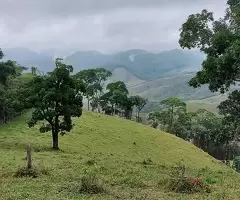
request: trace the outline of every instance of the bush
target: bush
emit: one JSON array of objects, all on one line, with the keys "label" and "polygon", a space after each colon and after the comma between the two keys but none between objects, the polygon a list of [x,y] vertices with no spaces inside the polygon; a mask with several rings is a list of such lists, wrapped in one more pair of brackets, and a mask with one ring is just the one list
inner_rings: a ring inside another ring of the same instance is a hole
[{"label": "bush", "polygon": [[92,194],[96,194],[105,193],[106,192],[104,188],[102,183],[99,180],[96,175],[96,174],[91,173],[91,174],[86,175],[81,178],[81,185],[79,193],[80,192],[81,193]]},{"label": "bush", "polygon": [[87,161],[86,160],[86,165],[92,166],[92,165],[96,164],[96,161],[92,159]]},{"label": "bush", "polygon": [[[163,180],[159,181],[158,185],[166,186],[166,190],[167,189],[174,192],[181,193],[188,193],[207,192],[211,192],[211,187],[204,181],[200,178],[198,178],[186,176],[185,171],[186,169],[184,164],[182,163],[181,162],[180,167],[173,168],[175,169],[172,172],[172,176],[170,177],[168,177]],[[211,182],[210,178],[208,181]]]},{"label": "bush", "polygon": [[146,158],[148,159],[144,159],[142,163],[144,165],[152,165],[153,164],[153,160],[152,162],[151,158]]},{"label": "bush", "polygon": [[167,186],[165,187],[171,191],[178,193],[189,193],[206,192],[211,192],[211,187],[206,185],[202,180],[203,179],[197,178],[191,178],[193,177],[188,178],[184,177],[186,178],[171,178],[162,182],[163,183]]},{"label": "bush", "polygon": [[39,169],[35,167],[30,168],[24,167],[19,167],[15,173],[14,172],[14,177],[20,178],[23,177],[27,177],[36,178],[42,175],[48,175],[49,173],[48,169],[46,168]]}]

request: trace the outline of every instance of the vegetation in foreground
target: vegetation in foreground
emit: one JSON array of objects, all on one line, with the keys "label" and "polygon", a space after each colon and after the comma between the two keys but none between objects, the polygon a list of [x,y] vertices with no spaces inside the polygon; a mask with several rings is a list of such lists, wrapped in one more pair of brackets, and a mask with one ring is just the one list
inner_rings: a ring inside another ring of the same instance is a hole
[{"label": "vegetation in foreground", "polygon": [[[236,172],[229,170],[226,166],[215,160],[201,150],[179,138],[171,135],[134,122],[100,114],[84,112],[81,118],[74,119],[75,128],[68,134],[60,137],[61,143],[61,151],[53,151],[49,148],[52,144],[48,134],[39,135],[38,127],[30,129],[26,127],[26,122],[29,116],[25,115],[14,121],[9,124],[2,125],[0,128],[0,180],[0,199],[88,199],[217,199],[240,199],[239,184],[240,179]],[[201,191],[188,194],[170,190],[170,187],[165,187],[178,177],[179,171],[177,167],[183,162],[186,167],[185,174],[194,181],[199,179],[203,181],[204,185],[211,187],[211,192]],[[27,177],[17,178],[15,175],[21,167],[26,166],[26,143],[30,144],[33,150],[32,154],[33,166],[41,172],[36,178]]]}]

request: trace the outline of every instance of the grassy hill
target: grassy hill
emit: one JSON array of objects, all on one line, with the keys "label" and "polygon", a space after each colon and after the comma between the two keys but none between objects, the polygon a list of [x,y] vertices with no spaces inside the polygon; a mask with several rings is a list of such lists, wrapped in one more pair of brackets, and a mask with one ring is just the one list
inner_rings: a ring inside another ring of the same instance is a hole
[{"label": "grassy hill", "polygon": [[[20,118],[9,124],[0,127],[0,199],[12,199],[16,200],[27,199],[32,199],[36,200],[45,199],[57,200],[62,199],[147,199],[151,200],[166,199],[240,199],[239,187],[240,178],[236,173],[228,169],[205,153],[194,146],[174,136],[151,128],[143,125],[113,117],[92,113],[84,113],[82,117],[75,120],[75,126],[72,132],[60,138],[60,147],[62,150],[58,152],[54,152],[49,149],[51,145],[51,136],[48,134],[40,134],[36,128],[32,129],[27,128],[26,123],[27,115]],[[183,160],[187,168],[187,174],[194,176],[198,176],[207,182],[211,182],[213,189],[212,193],[183,194],[179,194],[166,190],[164,180],[170,176],[175,170],[181,160]],[[20,166],[25,166],[25,149],[28,142],[33,148],[33,163],[40,169],[44,168],[48,173],[37,178],[14,178],[13,175]],[[105,193],[97,195],[89,195],[80,193],[79,190],[81,183],[81,179],[84,175],[96,173],[98,178],[102,181]]]},{"label": "grassy hill", "polygon": [[228,96],[228,94],[218,94],[218,95],[207,98],[200,100],[193,100],[185,102],[187,103],[188,110],[191,112],[193,111],[193,112],[199,109],[205,109],[209,111],[214,113],[218,113],[218,109],[217,108],[218,106],[221,102],[226,100]]},{"label": "grassy hill", "polygon": [[188,74],[180,74],[176,76],[162,78],[150,81],[148,81],[128,87],[132,95],[133,94],[137,94],[143,97],[145,97],[154,102],[155,101],[159,102],[161,100],[171,97],[175,97],[179,98],[183,100],[187,100],[200,99],[208,97],[213,95],[206,86],[199,88],[195,89],[189,86],[188,84],[189,80],[194,76],[193,72]]},{"label": "grassy hill", "polygon": [[112,77],[109,78],[108,82],[114,82],[119,81],[119,80],[124,82],[127,86],[128,88],[141,84],[145,83],[146,81],[140,79],[135,76],[130,72],[128,71],[124,68],[117,68],[112,71]]}]

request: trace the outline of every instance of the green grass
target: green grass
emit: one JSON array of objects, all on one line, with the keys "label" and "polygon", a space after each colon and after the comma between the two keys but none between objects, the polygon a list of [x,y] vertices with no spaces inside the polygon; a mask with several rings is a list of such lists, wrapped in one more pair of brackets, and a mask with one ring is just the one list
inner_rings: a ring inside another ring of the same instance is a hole
[{"label": "green grass", "polygon": [[[75,125],[74,130],[70,133],[60,138],[60,145],[61,151],[55,152],[50,150],[51,144],[51,138],[50,134],[40,134],[36,128],[30,129],[26,126],[27,115],[20,118],[9,124],[0,127],[0,199],[12,200],[31,199],[37,200],[44,199],[56,200],[63,199],[145,199],[149,200],[168,199],[240,199],[240,180],[239,175],[212,158],[207,154],[190,144],[172,135],[152,129],[152,128],[133,122],[99,114],[85,112],[82,117],[74,121]],[[167,191],[161,183],[175,171],[174,167],[178,166],[182,159],[187,167],[187,173],[194,177],[199,176],[208,182],[211,182],[214,189],[211,193],[183,194],[179,194]],[[21,167],[26,165],[25,157],[26,143],[30,143],[33,149],[33,163],[36,168],[49,172],[36,178],[15,178],[14,173]],[[102,193],[97,195],[91,194],[85,194],[80,192],[81,180],[88,174],[96,174],[98,179],[103,185],[104,189]],[[143,164],[144,161],[153,161],[146,165]]]},{"label": "green grass", "polygon": [[189,112],[194,112],[198,110],[199,109],[205,109],[213,113],[218,114],[219,111],[217,107],[218,107],[221,102],[227,99],[227,94],[221,94],[214,96],[200,100],[194,100],[185,102],[187,103],[187,107]]}]

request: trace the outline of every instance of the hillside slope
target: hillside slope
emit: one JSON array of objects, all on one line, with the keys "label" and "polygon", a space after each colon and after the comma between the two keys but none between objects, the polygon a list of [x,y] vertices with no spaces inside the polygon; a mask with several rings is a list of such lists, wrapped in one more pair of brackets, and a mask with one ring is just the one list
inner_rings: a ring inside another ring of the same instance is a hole
[{"label": "hillside slope", "polygon": [[77,70],[87,68],[102,67],[109,70],[114,70],[120,66],[124,66],[126,70],[131,72],[132,74],[140,79],[147,80],[151,80],[162,77],[176,75],[180,73],[184,73],[189,71],[194,72],[199,69],[204,58],[199,52],[192,52],[178,49],[174,49],[158,53],[154,53],[139,49],[132,49],[130,50],[122,51],[112,54],[107,54],[105,55],[98,52],[94,51],[85,52],[79,51],[67,57],[66,56],[66,61],[74,66]]},{"label": "hillside slope", "polygon": [[[240,195],[237,183],[240,180],[237,174],[228,169],[205,153],[194,146],[172,135],[152,129],[152,128],[114,117],[91,113],[84,113],[82,117],[75,120],[75,126],[72,132],[60,138],[60,147],[63,151],[53,152],[49,150],[51,143],[51,136],[48,134],[40,134],[36,128],[32,129],[27,128],[26,123],[26,116],[22,117],[14,122],[10,124],[0,127],[0,199],[36,199],[49,199],[53,200],[58,199],[155,199],[178,199],[181,195],[181,199],[218,199],[223,196],[232,199],[239,199]],[[205,179],[215,180],[214,191],[209,194],[180,195],[175,193],[168,192],[158,185],[159,182],[173,173],[174,167],[178,166],[182,159],[187,167],[187,173],[196,174]],[[25,178],[12,178],[13,174],[19,166],[24,166],[26,161],[24,160],[26,143],[30,143],[34,149],[33,156],[34,165],[39,167],[46,166],[50,175],[44,175],[35,179]],[[94,171],[103,182],[107,192],[100,195],[84,195],[77,192],[72,188],[79,187],[81,178],[87,171],[89,173]],[[148,165],[143,164],[144,159],[153,161]],[[222,192],[224,187],[224,195]]]},{"label": "hillside slope", "polygon": [[193,112],[199,109],[205,109],[209,111],[217,114],[219,111],[217,107],[219,106],[221,102],[226,100],[228,96],[228,94],[218,94],[218,95],[211,97],[199,100],[192,100],[187,102],[187,106],[189,111]]},{"label": "hillside slope", "polygon": [[119,80],[124,82],[128,88],[131,87],[147,82],[145,81],[140,79],[135,76],[130,72],[128,71],[124,68],[117,68],[112,71],[112,77],[110,77],[108,81],[107,82],[107,83],[112,82],[114,82],[119,81]]},{"label": "hillside slope", "polygon": [[190,87],[188,83],[191,78],[195,75],[194,73],[190,73],[188,74],[182,74],[175,76],[170,77],[166,77],[150,81],[145,82],[129,87],[131,94],[137,94],[143,97],[147,98],[151,101],[155,101],[159,102],[161,100],[171,97],[176,97],[181,99],[185,101],[188,100],[200,99],[205,98],[211,96],[215,95],[214,94],[210,92],[207,86],[205,86],[198,88],[194,89],[193,87]]},{"label": "hillside slope", "polygon": [[[83,69],[102,67],[112,71],[120,66],[124,67],[128,71],[138,78],[145,80],[151,80],[162,77],[176,75],[180,73],[191,72],[195,72],[199,69],[204,58],[202,54],[198,52],[175,49],[158,53],[154,53],[139,49],[132,49],[113,53],[105,54],[95,51],[78,51],[70,55],[65,57],[66,62],[74,66],[74,71],[77,72]],[[26,48],[4,48],[3,51],[5,55],[4,59],[9,59],[17,61],[20,64],[26,67],[30,67],[35,66],[41,71],[47,72],[54,69],[54,61],[53,54],[43,51],[43,53],[38,53]]]}]

